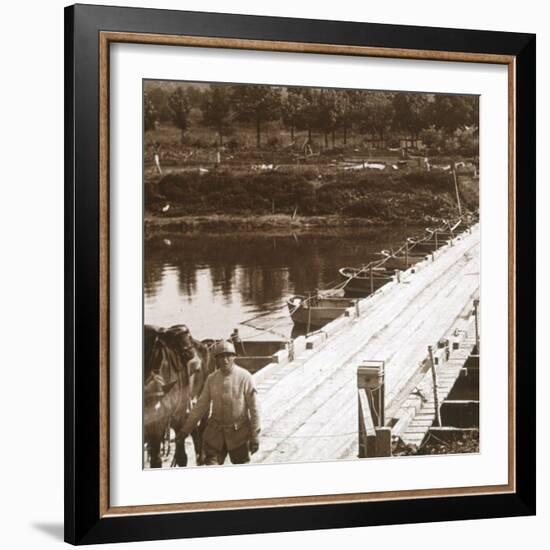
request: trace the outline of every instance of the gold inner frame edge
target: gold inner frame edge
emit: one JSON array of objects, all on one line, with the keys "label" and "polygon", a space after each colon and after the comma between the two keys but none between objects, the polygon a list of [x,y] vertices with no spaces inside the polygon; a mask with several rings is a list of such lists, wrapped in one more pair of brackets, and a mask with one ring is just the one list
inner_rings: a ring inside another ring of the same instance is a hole
[{"label": "gold inner frame edge", "polygon": [[[515,226],[515,111],[516,57],[508,55],[341,45],[287,42],[176,35],[165,35],[100,31],[99,36],[99,58],[100,126],[99,130],[100,172],[99,188],[100,206],[99,218],[100,248],[100,419],[100,433],[99,512],[101,517],[148,514],[306,505],[313,505],[459,496],[514,493],[516,489],[515,461],[516,447],[515,429],[516,373],[515,309],[516,259]],[[503,64],[508,66],[508,234],[509,241],[508,274],[509,289],[508,302],[509,321],[508,410],[508,483],[504,485],[363,493],[318,495],[297,497],[285,497],[238,500],[111,507],[109,501],[109,238],[109,93],[110,71],[109,57],[111,43],[126,43],[284,52],[427,60]]]}]

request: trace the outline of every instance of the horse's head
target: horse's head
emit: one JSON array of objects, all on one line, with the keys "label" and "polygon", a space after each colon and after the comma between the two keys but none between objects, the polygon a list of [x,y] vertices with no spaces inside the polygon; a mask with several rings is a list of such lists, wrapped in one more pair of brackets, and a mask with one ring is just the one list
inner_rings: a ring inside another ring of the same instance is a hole
[{"label": "horse's head", "polygon": [[[193,339],[187,326],[179,324],[166,329],[155,329],[154,335],[146,335],[144,355],[146,361],[145,370],[144,399],[146,422],[148,417],[155,418],[163,414],[168,417],[174,415],[178,417],[185,416],[201,392],[207,377],[214,369],[209,347]],[[154,407],[149,407],[152,402]]]},{"label": "horse's head", "polygon": [[168,341],[181,356],[185,359],[189,360],[193,354],[194,341],[187,326],[183,324],[179,324],[170,327],[166,330],[165,334]]},{"label": "horse's head", "polygon": [[147,341],[144,356],[147,363],[145,367],[145,377],[154,374],[161,376],[165,383],[169,384],[174,381],[178,381],[180,387],[185,387],[190,383],[193,373],[197,368],[197,354],[194,348],[194,341],[186,325],[175,325],[166,329],[156,329],[154,338],[149,337]]}]

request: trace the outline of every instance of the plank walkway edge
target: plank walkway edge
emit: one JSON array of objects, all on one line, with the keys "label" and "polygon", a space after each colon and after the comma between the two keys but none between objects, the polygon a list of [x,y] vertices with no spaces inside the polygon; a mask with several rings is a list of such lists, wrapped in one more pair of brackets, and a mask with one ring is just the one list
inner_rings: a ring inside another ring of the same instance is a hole
[{"label": "plank walkway edge", "polygon": [[[433,383],[431,371],[427,371],[417,389],[428,401],[423,401],[421,397],[415,394],[410,396],[396,415],[399,419],[393,430],[393,437],[399,437],[404,444],[412,446],[420,445],[426,434],[432,426],[436,415],[433,391]],[[451,351],[449,360],[436,368],[437,382],[438,382],[437,393],[440,406],[447,398],[459,378],[465,362],[475,347],[475,320],[473,316],[469,319],[468,337],[463,340],[458,350]]]}]

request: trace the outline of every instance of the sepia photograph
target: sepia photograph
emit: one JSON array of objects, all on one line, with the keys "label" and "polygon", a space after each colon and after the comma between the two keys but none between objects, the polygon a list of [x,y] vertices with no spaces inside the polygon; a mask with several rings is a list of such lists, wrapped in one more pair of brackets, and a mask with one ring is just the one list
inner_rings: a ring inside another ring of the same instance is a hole
[{"label": "sepia photograph", "polygon": [[428,524],[433,541],[440,523],[536,515],[536,303],[535,267],[536,153],[536,35],[495,25],[488,10],[485,18],[442,27],[434,12],[403,4],[415,18],[381,18],[353,7],[345,21],[316,15],[270,14],[83,5],[64,8],[65,94],[64,119],[64,421],[65,541],[86,544],[283,533],[377,526],[368,539],[394,525]]},{"label": "sepia photograph", "polygon": [[479,453],[480,261],[479,197],[479,96],[411,91],[328,88],[158,80],[143,81],[143,468],[162,468],[331,461]]}]

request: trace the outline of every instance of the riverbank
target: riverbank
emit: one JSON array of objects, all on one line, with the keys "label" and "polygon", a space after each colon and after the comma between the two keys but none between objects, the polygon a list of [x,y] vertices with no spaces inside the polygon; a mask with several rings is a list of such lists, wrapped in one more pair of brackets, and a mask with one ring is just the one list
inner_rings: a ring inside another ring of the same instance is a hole
[{"label": "riverbank", "polygon": [[[447,173],[410,170],[405,172],[381,173],[347,173],[314,177],[310,174],[283,173],[249,174],[245,176],[223,171],[198,176],[190,173],[171,173],[156,181],[148,180],[145,184],[145,234],[176,231],[188,232],[199,231],[217,232],[234,231],[298,231],[331,227],[365,227],[388,224],[436,224],[442,220],[456,218],[458,214],[456,190],[452,175]],[[463,176],[459,178],[458,192],[463,213],[476,216],[479,197],[477,179]]]},{"label": "riverbank", "polygon": [[[366,228],[377,227],[391,224],[391,222],[382,222],[366,218],[335,216],[295,216],[282,214],[257,216],[211,214],[207,216],[187,216],[165,217],[146,215],[144,222],[144,230],[146,238],[158,235],[173,233],[185,233],[204,232],[214,234],[224,234],[230,232],[247,232],[262,233],[272,235],[286,235],[294,233],[301,234],[313,232],[318,233],[344,230],[348,229],[352,231],[356,228]],[[423,220],[430,223],[435,220]]]}]

